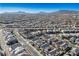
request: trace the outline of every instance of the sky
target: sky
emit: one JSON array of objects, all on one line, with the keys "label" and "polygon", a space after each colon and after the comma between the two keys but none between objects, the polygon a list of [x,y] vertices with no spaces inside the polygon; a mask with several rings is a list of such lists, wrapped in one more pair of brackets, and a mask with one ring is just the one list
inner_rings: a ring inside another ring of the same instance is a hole
[{"label": "sky", "polygon": [[59,10],[79,10],[79,3],[0,3],[0,13],[7,12],[14,12],[21,11],[31,13],[44,12],[51,12]]}]

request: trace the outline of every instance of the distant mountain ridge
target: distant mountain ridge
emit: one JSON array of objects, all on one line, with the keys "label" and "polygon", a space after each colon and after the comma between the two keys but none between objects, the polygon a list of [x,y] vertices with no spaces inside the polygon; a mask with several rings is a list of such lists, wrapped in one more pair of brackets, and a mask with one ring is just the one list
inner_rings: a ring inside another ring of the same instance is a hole
[{"label": "distant mountain ridge", "polygon": [[79,14],[79,11],[71,10],[60,10],[52,13],[56,14]]},{"label": "distant mountain ridge", "polygon": [[73,10],[57,10],[59,11],[51,12],[43,12],[43,11],[36,13],[32,13],[28,12],[28,13],[24,11],[11,12],[5,12],[1,14],[42,14],[40,15],[44,14],[42,15],[47,14],[79,14],[79,11]]}]

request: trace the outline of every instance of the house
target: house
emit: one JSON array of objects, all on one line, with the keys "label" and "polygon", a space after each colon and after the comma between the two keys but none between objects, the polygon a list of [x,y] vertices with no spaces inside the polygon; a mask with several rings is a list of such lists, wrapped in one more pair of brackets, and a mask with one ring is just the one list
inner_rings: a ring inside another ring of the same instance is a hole
[{"label": "house", "polygon": [[20,46],[21,47],[17,47],[13,50],[11,52],[12,55],[16,55],[21,53],[25,51],[25,49],[24,48]]},{"label": "house", "polygon": [[79,39],[78,37],[75,41],[75,43],[79,45]]},{"label": "house", "polygon": [[11,45],[19,42],[17,40],[15,37],[10,37],[12,38],[8,38],[6,41],[7,45]]},{"label": "house", "polygon": [[79,48],[73,48],[71,51],[71,53],[74,55],[72,56],[76,55],[74,56],[79,56]]},{"label": "house", "polygon": [[21,46],[21,44],[20,43],[16,43],[12,45],[11,46],[12,50],[14,50],[16,48]]}]

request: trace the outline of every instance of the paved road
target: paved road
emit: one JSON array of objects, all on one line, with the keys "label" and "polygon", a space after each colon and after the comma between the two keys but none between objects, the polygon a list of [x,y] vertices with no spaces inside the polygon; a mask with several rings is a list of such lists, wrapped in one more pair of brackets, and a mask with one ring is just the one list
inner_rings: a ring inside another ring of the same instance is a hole
[{"label": "paved road", "polygon": [[27,51],[31,54],[29,55],[36,56],[42,56],[42,54],[40,54],[40,52],[36,50],[37,49],[33,47],[27,40],[28,39],[25,39],[19,34],[17,28],[16,30],[15,28],[14,33],[16,36],[18,40],[23,46],[26,50],[29,50]]}]

